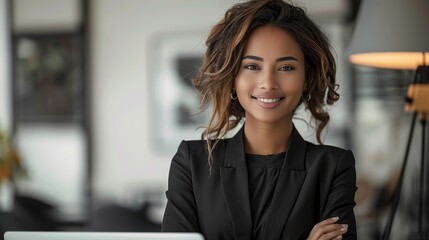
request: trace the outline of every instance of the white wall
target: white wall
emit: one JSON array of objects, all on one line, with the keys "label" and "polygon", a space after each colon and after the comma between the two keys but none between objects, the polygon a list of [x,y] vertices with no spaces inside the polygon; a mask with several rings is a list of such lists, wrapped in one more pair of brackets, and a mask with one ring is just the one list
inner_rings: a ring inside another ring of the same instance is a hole
[{"label": "white wall", "polygon": [[56,205],[62,213],[66,213],[65,218],[80,218],[82,213],[85,202],[85,185],[86,159],[85,155],[86,147],[85,137],[82,130],[78,125],[60,126],[39,125],[35,126],[29,125],[24,125],[17,128],[16,137],[20,152],[26,167],[29,173],[29,178],[24,181],[20,181],[20,191],[27,194]]},{"label": "white wall", "polygon": [[14,32],[33,31],[54,31],[58,30],[61,31],[74,30],[80,22],[81,17],[79,9],[80,5],[80,0],[12,0],[14,5]]},{"label": "white wall", "polygon": [[7,131],[9,131],[11,126],[11,90],[10,84],[9,77],[11,73],[10,70],[9,53],[10,45],[8,35],[8,27],[7,10],[6,1],[2,0],[0,3],[0,37],[0,56],[0,129]]}]

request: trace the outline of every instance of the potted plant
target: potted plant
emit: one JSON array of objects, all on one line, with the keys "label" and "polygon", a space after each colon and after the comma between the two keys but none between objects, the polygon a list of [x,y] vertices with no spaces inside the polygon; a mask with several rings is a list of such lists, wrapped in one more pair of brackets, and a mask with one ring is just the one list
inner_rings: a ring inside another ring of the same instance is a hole
[{"label": "potted plant", "polygon": [[6,211],[10,210],[13,206],[13,192],[14,182],[17,178],[26,176],[26,172],[22,164],[18,153],[16,149],[11,142],[10,139],[5,132],[0,130],[0,210]]}]

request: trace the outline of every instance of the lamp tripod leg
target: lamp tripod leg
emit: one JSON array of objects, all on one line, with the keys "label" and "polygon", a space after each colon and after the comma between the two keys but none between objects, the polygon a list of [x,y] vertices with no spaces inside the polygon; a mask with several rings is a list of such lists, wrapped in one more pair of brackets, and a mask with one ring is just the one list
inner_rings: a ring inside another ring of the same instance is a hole
[{"label": "lamp tripod leg", "polygon": [[419,186],[418,199],[418,217],[417,234],[412,234],[409,238],[409,240],[426,240],[429,238],[424,231],[425,229],[423,228],[425,205],[424,207],[425,193],[425,165],[426,137],[427,117],[427,113],[419,113],[420,124],[422,128],[421,143],[421,158]]},{"label": "lamp tripod leg", "polygon": [[408,159],[409,151],[411,147],[411,144],[415,126],[415,124],[417,116],[417,112],[414,112],[413,115],[410,130],[405,153],[404,158],[402,165],[399,179],[396,188],[393,202],[392,204],[390,213],[382,236],[382,240],[388,240],[390,237],[391,230],[393,223],[396,211],[399,203],[403,181],[405,173],[405,171]]},{"label": "lamp tripod leg", "polygon": [[419,204],[419,208],[418,212],[419,216],[418,221],[418,235],[419,239],[426,239],[426,236],[424,236],[423,228],[424,207],[424,203],[425,193],[424,189],[425,177],[425,151],[426,129],[426,125],[427,121],[426,117],[426,113],[420,113],[420,121],[422,129],[421,150],[421,162],[420,181]]}]

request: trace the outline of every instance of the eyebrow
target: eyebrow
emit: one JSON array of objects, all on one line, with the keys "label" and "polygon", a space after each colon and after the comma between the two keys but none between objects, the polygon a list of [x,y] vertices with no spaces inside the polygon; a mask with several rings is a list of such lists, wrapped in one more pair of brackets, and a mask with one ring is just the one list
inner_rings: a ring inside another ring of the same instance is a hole
[{"label": "eyebrow", "polygon": [[[291,60],[298,61],[298,59],[292,56],[287,56],[285,57],[281,57],[276,59],[276,62],[279,62]],[[247,59],[251,59],[259,61],[262,61],[263,63],[264,59],[263,58],[251,55],[247,55],[243,57],[242,56],[242,60]]]}]

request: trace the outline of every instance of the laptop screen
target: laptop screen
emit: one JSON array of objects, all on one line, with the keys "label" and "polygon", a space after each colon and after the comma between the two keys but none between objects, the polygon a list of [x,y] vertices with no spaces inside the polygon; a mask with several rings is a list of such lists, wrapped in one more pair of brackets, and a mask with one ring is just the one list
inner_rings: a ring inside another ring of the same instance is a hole
[{"label": "laptop screen", "polygon": [[16,231],[10,231],[5,233],[4,240],[204,240],[203,236],[198,233],[141,233],[109,232],[38,232]]}]

